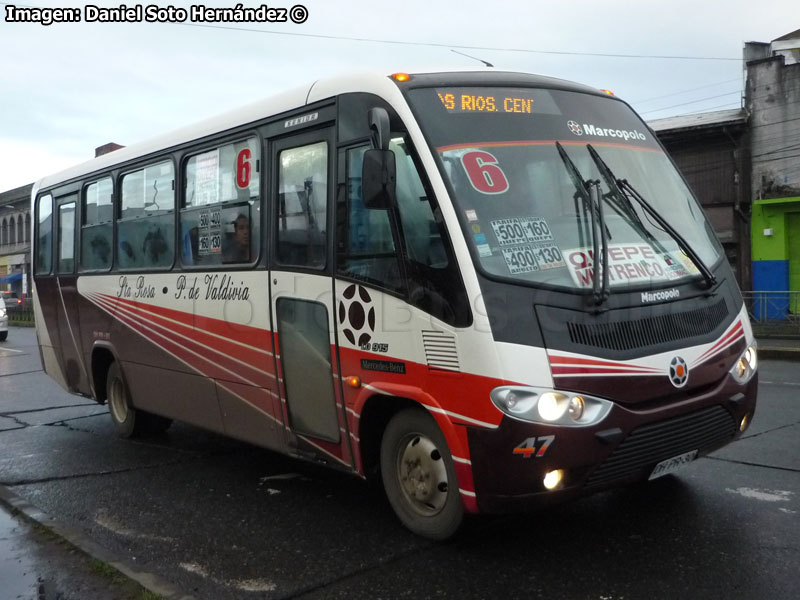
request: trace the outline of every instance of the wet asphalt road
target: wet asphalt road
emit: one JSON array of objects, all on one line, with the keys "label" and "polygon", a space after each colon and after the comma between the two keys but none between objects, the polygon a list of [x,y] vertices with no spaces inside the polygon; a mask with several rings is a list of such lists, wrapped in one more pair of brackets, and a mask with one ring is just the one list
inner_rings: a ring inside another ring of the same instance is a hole
[{"label": "wet asphalt road", "polygon": [[429,543],[406,532],[396,521],[380,490],[352,477],[293,460],[177,423],[164,436],[145,441],[118,440],[104,406],[65,393],[41,371],[33,330],[12,328],[8,342],[0,345],[0,484],[127,560],[137,569],[153,573],[185,593],[201,599],[258,598],[581,598],[603,600],[674,598],[797,598],[800,594],[800,374],[797,363],[763,361],[760,368],[760,397],[755,422],[743,438],[712,456],[692,463],[678,474],[638,487],[611,491],[535,514],[471,520],[458,538],[447,544]]}]

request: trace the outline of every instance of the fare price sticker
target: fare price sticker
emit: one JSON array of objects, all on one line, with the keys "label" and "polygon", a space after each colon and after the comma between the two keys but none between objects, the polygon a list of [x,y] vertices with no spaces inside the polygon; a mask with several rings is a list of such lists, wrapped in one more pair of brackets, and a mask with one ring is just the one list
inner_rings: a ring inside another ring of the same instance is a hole
[{"label": "fare price sticker", "polygon": [[220,210],[205,210],[200,213],[198,225],[199,232],[198,241],[198,255],[205,256],[221,253],[221,243],[222,237],[221,224],[221,214]]},{"label": "fare price sticker", "polygon": [[557,246],[553,244],[542,244],[534,246],[534,254],[541,270],[545,270],[555,268],[565,267],[566,265],[562,254]]},{"label": "fare price sticker", "polygon": [[536,256],[536,248],[531,245],[521,245],[523,246],[505,247],[500,248],[510,273],[514,275],[539,271],[540,269]]},{"label": "fare price sticker", "polygon": [[514,218],[495,220],[490,222],[493,231],[500,246],[509,246],[523,243],[532,244],[538,244],[544,242],[553,241],[553,237],[551,229],[545,219],[532,217],[522,217],[518,218]]}]

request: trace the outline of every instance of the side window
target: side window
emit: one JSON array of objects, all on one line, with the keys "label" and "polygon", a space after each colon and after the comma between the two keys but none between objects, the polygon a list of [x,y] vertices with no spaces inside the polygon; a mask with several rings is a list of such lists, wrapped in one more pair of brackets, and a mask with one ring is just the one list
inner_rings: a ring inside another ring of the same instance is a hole
[{"label": "side window", "polygon": [[37,209],[37,238],[36,242],[37,246],[37,253],[36,274],[49,274],[52,269],[52,262],[53,200],[51,195],[46,195],[39,198]]},{"label": "side window", "polygon": [[326,224],[328,189],[328,154],[327,143],[323,141],[308,145],[284,150],[279,153],[277,260],[280,264],[323,269],[326,265]]},{"label": "side window", "polygon": [[410,303],[453,325],[466,327],[471,321],[470,308],[458,267],[452,257],[443,223],[438,216],[416,164],[410,145],[404,136],[396,135],[390,140],[389,149],[395,154],[396,174],[396,205],[390,210],[366,209],[363,204],[360,186],[363,158],[366,146],[347,150],[347,181],[345,199],[340,198],[337,214],[338,237],[337,248],[337,270],[340,274],[372,283],[384,288],[406,294]]},{"label": "side window", "polygon": [[123,175],[121,182],[120,214],[117,225],[118,239],[118,264],[121,269],[147,268],[164,268],[172,265],[174,254],[174,215],[175,201],[173,165],[169,160]]},{"label": "side window", "polygon": [[442,269],[448,267],[448,260],[438,223],[436,221],[430,202],[411,154],[403,138],[392,138],[389,147],[394,153],[396,161],[396,187],[397,205],[402,232],[405,242],[407,254],[410,261],[431,268]]},{"label": "side window", "polygon": [[74,272],[75,228],[75,214],[76,204],[74,201],[58,205],[58,242],[57,265],[57,273],[65,274]]},{"label": "side window", "polygon": [[260,240],[260,149],[257,137],[251,137],[240,141],[218,147],[190,157],[185,164],[185,201],[181,213],[181,224],[180,235],[182,260],[185,265],[218,265],[226,263],[251,263],[257,259]]},{"label": "side window", "polygon": [[362,146],[347,150],[346,155],[347,174],[346,187],[346,196],[339,199],[340,203],[337,211],[339,227],[337,251],[337,271],[342,274],[400,292],[403,288],[402,277],[389,217],[389,211],[367,209],[362,201],[361,182],[364,154],[368,147]]},{"label": "side window", "polygon": [[111,178],[104,178],[87,186],[84,190],[83,201],[80,262],[82,269],[91,270],[104,270],[111,268],[112,256],[113,212],[112,197],[113,187]]}]

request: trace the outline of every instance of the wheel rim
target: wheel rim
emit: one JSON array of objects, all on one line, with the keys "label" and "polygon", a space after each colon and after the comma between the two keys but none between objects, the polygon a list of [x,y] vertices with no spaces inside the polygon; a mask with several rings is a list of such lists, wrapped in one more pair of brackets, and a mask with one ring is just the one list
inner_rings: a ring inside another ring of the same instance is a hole
[{"label": "wheel rim", "polygon": [[399,446],[397,466],[397,474],[401,489],[409,504],[417,514],[424,516],[433,516],[442,511],[447,501],[449,488],[446,465],[442,455],[434,442],[421,434],[412,434],[405,437]]},{"label": "wheel rim", "polygon": [[121,379],[117,378],[112,381],[109,396],[109,404],[112,415],[117,422],[122,423],[128,418],[128,406],[123,383]]}]

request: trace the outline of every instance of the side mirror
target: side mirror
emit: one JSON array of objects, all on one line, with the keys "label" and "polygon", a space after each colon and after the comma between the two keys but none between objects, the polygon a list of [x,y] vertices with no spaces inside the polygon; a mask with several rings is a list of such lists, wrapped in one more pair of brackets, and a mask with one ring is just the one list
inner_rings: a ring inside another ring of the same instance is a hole
[{"label": "side mirror", "polygon": [[369,209],[388,209],[394,204],[396,192],[396,166],[394,153],[390,150],[378,149],[372,149],[365,151],[362,170],[362,196],[365,207]]},{"label": "side mirror", "polygon": [[388,113],[383,107],[376,107],[369,110],[368,118],[371,146],[375,149],[387,150],[389,148],[390,136],[390,121]]}]

